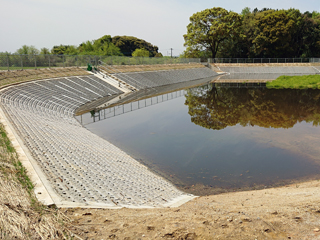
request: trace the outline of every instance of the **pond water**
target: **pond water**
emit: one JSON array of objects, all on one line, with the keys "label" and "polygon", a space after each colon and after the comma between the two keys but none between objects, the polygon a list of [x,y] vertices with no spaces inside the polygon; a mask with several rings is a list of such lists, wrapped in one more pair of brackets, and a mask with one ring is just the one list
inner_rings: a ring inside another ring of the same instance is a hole
[{"label": "pond water", "polygon": [[106,139],[172,182],[185,191],[200,195],[212,193],[216,191],[269,187],[318,177],[320,166],[320,90],[276,90],[264,88],[231,88],[217,87],[210,84],[186,90],[176,98],[100,121],[84,126],[89,130]]}]

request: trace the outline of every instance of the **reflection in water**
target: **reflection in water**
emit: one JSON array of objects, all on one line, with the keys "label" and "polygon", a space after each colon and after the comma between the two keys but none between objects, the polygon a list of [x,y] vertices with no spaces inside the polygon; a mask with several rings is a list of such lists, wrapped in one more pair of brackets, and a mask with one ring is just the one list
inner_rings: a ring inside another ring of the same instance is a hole
[{"label": "reflection in water", "polygon": [[211,85],[188,89],[185,103],[189,108],[189,113],[191,117],[191,121],[196,124],[209,129],[219,130],[231,126],[238,124],[242,126],[258,126],[268,128],[292,128],[298,122],[306,121],[307,122],[312,122],[314,126],[318,126],[320,122],[320,91],[311,89],[303,90],[279,89],[253,88],[216,88]]},{"label": "reflection in water", "polygon": [[[315,176],[319,173],[320,159],[320,129],[319,125],[320,113],[320,107],[319,103],[320,91],[316,90],[273,90],[262,88],[216,88],[211,85],[188,89],[185,98],[179,98],[101,121],[87,126],[88,129],[123,149],[135,158],[140,159],[149,166],[155,166],[159,170],[166,173],[169,179],[196,194],[210,194],[215,188],[245,188],[259,185],[269,186],[280,182],[303,179],[307,177]],[[205,186],[201,193],[191,185],[201,184]]]}]

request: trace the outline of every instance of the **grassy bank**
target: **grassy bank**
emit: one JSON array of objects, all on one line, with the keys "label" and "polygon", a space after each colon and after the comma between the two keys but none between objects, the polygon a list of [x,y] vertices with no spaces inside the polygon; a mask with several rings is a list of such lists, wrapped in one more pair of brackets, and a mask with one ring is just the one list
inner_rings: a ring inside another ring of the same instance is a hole
[{"label": "grassy bank", "polygon": [[68,230],[69,220],[60,210],[53,208],[48,208],[37,201],[34,192],[34,187],[28,176],[26,171],[19,160],[16,152],[7,136],[4,127],[0,123],[0,239],[72,239],[72,233]]},{"label": "grassy bank", "polygon": [[90,74],[85,69],[73,67],[69,67],[71,68],[60,68],[32,69],[26,70],[4,71],[0,71],[0,88],[7,85],[14,84],[36,80],[52,78],[63,77],[73,76],[86,75]]},{"label": "grassy bank", "polygon": [[301,89],[311,88],[314,89],[320,89],[320,75],[306,75],[302,76],[281,76],[275,80],[270,82],[267,82],[266,86],[268,87],[266,88],[278,88],[276,89],[282,88]]}]

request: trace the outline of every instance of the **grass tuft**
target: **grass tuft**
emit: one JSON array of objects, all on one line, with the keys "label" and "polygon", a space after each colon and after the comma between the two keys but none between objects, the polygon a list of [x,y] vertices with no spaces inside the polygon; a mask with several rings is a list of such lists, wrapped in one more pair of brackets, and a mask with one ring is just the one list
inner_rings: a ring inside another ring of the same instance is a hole
[{"label": "grass tuft", "polygon": [[320,89],[320,75],[306,75],[302,76],[281,76],[276,79],[276,80],[269,82],[266,83],[267,88],[284,89],[282,88],[299,89]]}]

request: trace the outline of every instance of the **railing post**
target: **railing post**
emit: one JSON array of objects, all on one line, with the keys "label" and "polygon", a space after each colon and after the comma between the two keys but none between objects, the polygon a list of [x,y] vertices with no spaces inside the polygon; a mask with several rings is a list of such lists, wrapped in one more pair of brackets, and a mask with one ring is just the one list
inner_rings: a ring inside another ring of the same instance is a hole
[{"label": "railing post", "polygon": [[35,64],[35,69],[37,69],[36,55],[34,54],[33,53]]},{"label": "railing post", "polygon": [[21,54],[18,56],[20,56],[21,68],[23,71],[23,63]]},{"label": "railing post", "polygon": [[51,66],[50,54],[48,55],[49,59],[49,69]]},{"label": "railing post", "polygon": [[63,66],[65,69],[65,56],[63,54]]},{"label": "railing post", "polygon": [[7,53],[7,66],[9,72],[9,55]]}]

